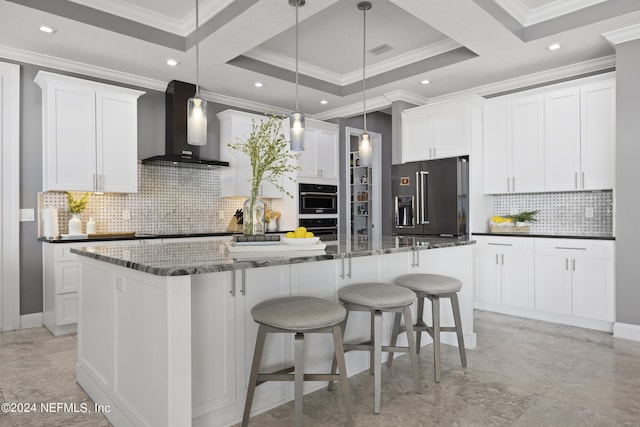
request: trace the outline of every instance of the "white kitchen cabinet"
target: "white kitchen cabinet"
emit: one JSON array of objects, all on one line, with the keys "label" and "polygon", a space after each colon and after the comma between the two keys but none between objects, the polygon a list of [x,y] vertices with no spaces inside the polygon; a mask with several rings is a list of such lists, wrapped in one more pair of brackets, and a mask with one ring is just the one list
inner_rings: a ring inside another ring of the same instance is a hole
[{"label": "white kitchen cabinet", "polygon": [[339,178],[339,137],[339,129],[337,125],[320,121],[307,119],[305,122],[305,150],[301,152],[298,162],[300,169],[296,175],[300,178],[322,178],[324,182],[330,180],[337,182]]},{"label": "white kitchen cabinet", "polygon": [[476,301],[491,304],[500,304],[513,307],[534,308],[534,269],[533,240],[529,238],[489,237],[477,236],[475,281],[476,285]]},{"label": "white kitchen cabinet", "polygon": [[[252,185],[251,181],[253,174],[249,156],[242,152],[230,149],[228,144],[242,143],[248,138],[252,131],[253,123],[259,123],[263,120],[268,120],[269,117],[232,110],[226,110],[217,114],[220,124],[220,159],[229,162],[229,167],[220,169],[221,185],[221,197],[250,197]],[[269,182],[264,179],[260,186],[258,196],[265,198],[283,198],[282,192]],[[282,133],[286,136],[287,132],[283,123]],[[279,181],[282,186],[282,176]]]},{"label": "white kitchen cabinet", "polygon": [[544,311],[595,320],[614,321],[614,281],[613,242],[596,240],[554,239],[536,239],[536,268],[535,275],[536,309]]},{"label": "white kitchen cabinet", "polygon": [[43,191],[92,191],[115,192],[137,192],[137,100],[144,92],[41,71],[34,80],[42,88],[43,134]]},{"label": "white kitchen cabinet", "polygon": [[499,102],[491,101],[486,104],[484,114],[483,138],[484,142],[483,168],[484,174],[484,193],[495,194],[511,192],[511,177],[513,176],[512,155],[512,127],[511,102]]},{"label": "white kitchen cabinet", "polygon": [[468,98],[431,105],[426,105],[405,110],[402,114],[402,163],[460,156],[469,154],[473,139],[479,138],[482,114],[481,107],[483,103],[482,98],[474,96]]}]

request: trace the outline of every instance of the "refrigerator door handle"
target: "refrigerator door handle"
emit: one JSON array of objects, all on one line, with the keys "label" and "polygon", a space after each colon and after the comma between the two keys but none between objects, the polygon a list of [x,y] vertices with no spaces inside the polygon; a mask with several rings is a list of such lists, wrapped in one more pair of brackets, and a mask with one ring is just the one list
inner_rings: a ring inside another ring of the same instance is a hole
[{"label": "refrigerator door handle", "polygon": [[420,176],[420,172],[416,172],[416,199],[415,220],[415,224],[418,225],[422,223],[421,210],[421,199]]},{"label": "refrigerator door handle", "polygon": [[427,192],[428,190],[428,183],[426,182],[428,178],[429,172],[425,171],[418,172],[419,176],[418,186],[420,194],[420,202],[419,206],[420,218],[420,224],[429,224],[428,209],[426,205],[428,198]]}]

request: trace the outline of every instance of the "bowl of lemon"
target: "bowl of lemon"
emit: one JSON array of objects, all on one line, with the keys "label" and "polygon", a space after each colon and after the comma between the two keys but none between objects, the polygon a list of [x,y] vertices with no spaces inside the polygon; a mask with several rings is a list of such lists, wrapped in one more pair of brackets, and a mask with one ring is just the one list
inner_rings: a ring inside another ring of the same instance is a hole
[{"label": "bowl of lemon", "polygon": [[286,233],[285,237],[282,237],[281,240],[284,244],[291,245],[306,245],[317,244],[321,238],[315,237],[312,232],[307,231],[305,227],[298,227],[295,231]]}]

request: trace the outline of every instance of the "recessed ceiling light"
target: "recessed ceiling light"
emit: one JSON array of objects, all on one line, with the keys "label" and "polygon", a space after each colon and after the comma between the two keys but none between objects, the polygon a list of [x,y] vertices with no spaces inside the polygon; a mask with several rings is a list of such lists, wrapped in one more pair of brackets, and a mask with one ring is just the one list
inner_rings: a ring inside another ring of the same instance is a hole
[{"label": "recessed ceiling light", "polygon": [[46,33],[51,34],[55,33],[56,31],[56,29],[47,26],[41,25],[43,26],[40,26],[39,30]]},{"label": "recessed ceiling light", "polygon": [[326,100],[321,100],[320,103],[324,105],[328,104],[328,101]]},{"label": "recessed ceiling light", "polygon": [[430,80],[426,79],[423,80],[419,82],[423,85],[426,85],[430,83]]},{"label": "recessed ceiling light", "polygon": [[561,45],[557,43],[555,43],[548,46],[547,49],[551,51],[560,49],[561,47]]},{"label": "recessed ceiling light", "polygon": [[174,59],[167,59],[166,61],[166,65],[171,66],[175,66],[179,65],[179,62]]},{"label": "recessed ceiling light", "polygon": [[264,86],[261,82],[255,82],[254,85],[255,87],[260,88]]}]

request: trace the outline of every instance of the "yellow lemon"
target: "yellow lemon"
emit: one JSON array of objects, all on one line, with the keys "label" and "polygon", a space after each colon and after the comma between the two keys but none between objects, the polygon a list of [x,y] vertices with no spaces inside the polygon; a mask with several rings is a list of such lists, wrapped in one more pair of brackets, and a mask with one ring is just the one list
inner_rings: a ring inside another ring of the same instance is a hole
[{"label": "yellow lemon", "polygon": [[306,232],[304,237],[307,238],[313,238],[314,236],[315,235],[311,232]]},{"label": "yellow lemon", "polygon": [[297,229],[294,234],[296,238],[304,238],[306,232],[299,229]]},{"label": "yellow lemon", "polygon": [[296,238],[295,233],[290,231],[286,233],[286,238]]},{"label": "yellow lemon", "polygon": [[298,232],[299,231],[303,233],[306,233],[307,231],[305,227],[299,226],[301,227],[299,227],[294,231]]}]

